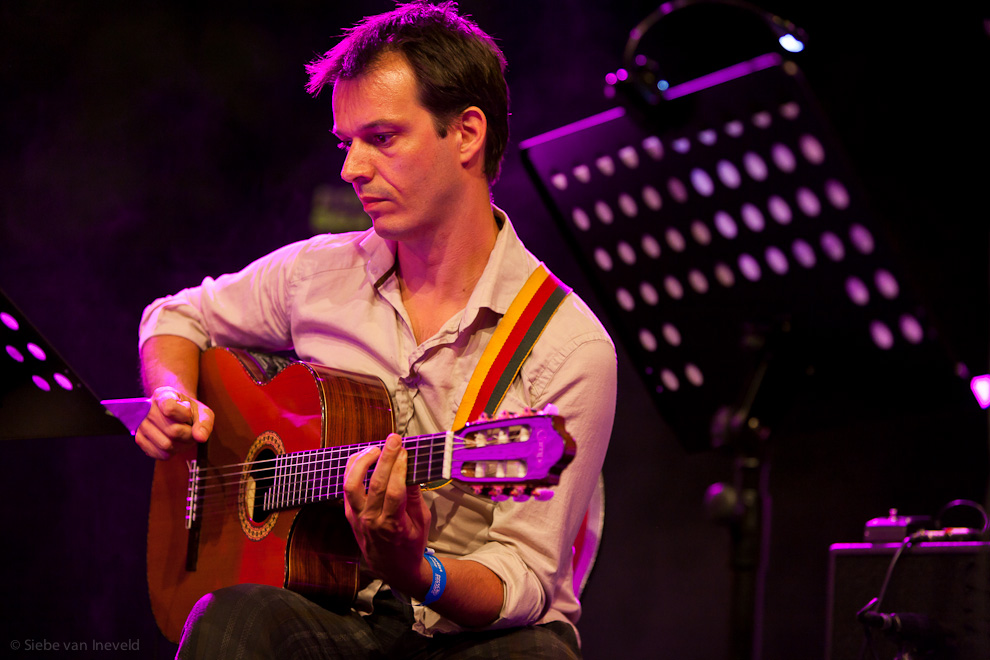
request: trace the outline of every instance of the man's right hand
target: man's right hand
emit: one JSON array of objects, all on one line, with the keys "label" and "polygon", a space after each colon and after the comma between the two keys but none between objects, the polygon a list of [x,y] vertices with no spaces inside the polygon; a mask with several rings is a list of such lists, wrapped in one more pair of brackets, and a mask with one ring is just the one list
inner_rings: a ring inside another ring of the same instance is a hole
[{"label": "man's right hand", "polygon": [[139,447],[150,457],[161,460],[170,458],[173,454],[195,442],[205,442],[212,432],[214,421],[214,413],[210,408],[201,402],[180,392],[172,386],[163,386],[155,389],[151,397],[151,406],[147,417],[141,422],[135,435],[135,440]]}]

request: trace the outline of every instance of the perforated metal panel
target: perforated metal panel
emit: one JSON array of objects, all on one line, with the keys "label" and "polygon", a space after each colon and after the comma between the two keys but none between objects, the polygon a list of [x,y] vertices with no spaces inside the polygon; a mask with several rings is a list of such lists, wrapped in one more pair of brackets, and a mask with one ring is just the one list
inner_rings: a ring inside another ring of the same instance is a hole
[{"label": "perforated metal panel", "polygon": [[527,166],[593,284],[661,412],[691,449],[708,446],[710,422],[720,407],[737,401],[752,373],[758,356],[749,344],[782,326],[791,331],[793,351],[784,358],[801,374],[813,367],[817,384],[832,377],[838,387],[855,390],[872,381],[861,396],[900,400],[892,385],[943,390],[954,368],[938,344],[927,313],[912,300],[906,278],[848,163],[796,67],[775,54],[768,54],[667,90],[667,101],[646,118],[620,107],[522,143]]},{"label": "perforated metal panel", "polygon": [[88,387],[5,294],[0,291],[0,345],[4,351],[0,355],[0,440],[23,440],[80,436],[127,434],[125,427],[106,411]]}]

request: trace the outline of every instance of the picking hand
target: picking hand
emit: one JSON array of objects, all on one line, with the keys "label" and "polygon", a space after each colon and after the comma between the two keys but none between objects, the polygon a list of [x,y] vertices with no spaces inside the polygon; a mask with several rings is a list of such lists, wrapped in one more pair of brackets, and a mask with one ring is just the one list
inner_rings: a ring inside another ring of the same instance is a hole
[{"label": "picking hand", "polygon": [[139,447],[150,457],[161,460],[167,459],[182,448],[196,442],[205,442],[212,432],[214,421],[214,413],[209,407],[195,399],[181,393],[173,387],[165,386],[154,390],[151,399],[151,406],[147,416],[140,424],[135,435],[135,440]]}]

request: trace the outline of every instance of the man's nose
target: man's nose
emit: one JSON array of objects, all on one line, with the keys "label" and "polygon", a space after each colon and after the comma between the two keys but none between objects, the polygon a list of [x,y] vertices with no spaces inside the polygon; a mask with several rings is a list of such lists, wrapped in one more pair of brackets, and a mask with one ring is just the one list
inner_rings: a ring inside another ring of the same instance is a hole
[{"label": "man's nose", "polygon": [[351,145],[347,152],[340,174],[342,179],[352,185],[356,182],[369,180],[372,178],[373,170],[367,152],[359,142],[355,140]]}]

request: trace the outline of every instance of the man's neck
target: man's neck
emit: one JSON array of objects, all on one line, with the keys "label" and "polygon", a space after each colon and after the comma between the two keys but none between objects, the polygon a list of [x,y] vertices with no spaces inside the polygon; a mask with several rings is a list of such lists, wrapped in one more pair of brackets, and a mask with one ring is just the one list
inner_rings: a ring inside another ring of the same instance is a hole
[{"label": "man's neck", "polygon": [[483,210],[478,206],[473,213],[446,224],[442,230],[421,241],[399,241],[397,248],[398,275],[404,304],[412,322],[417,341],[421,342],[434,334],[455,314],[465,307],[486,266],[497,237],[498,229],[491,206],[487,202]]}]

